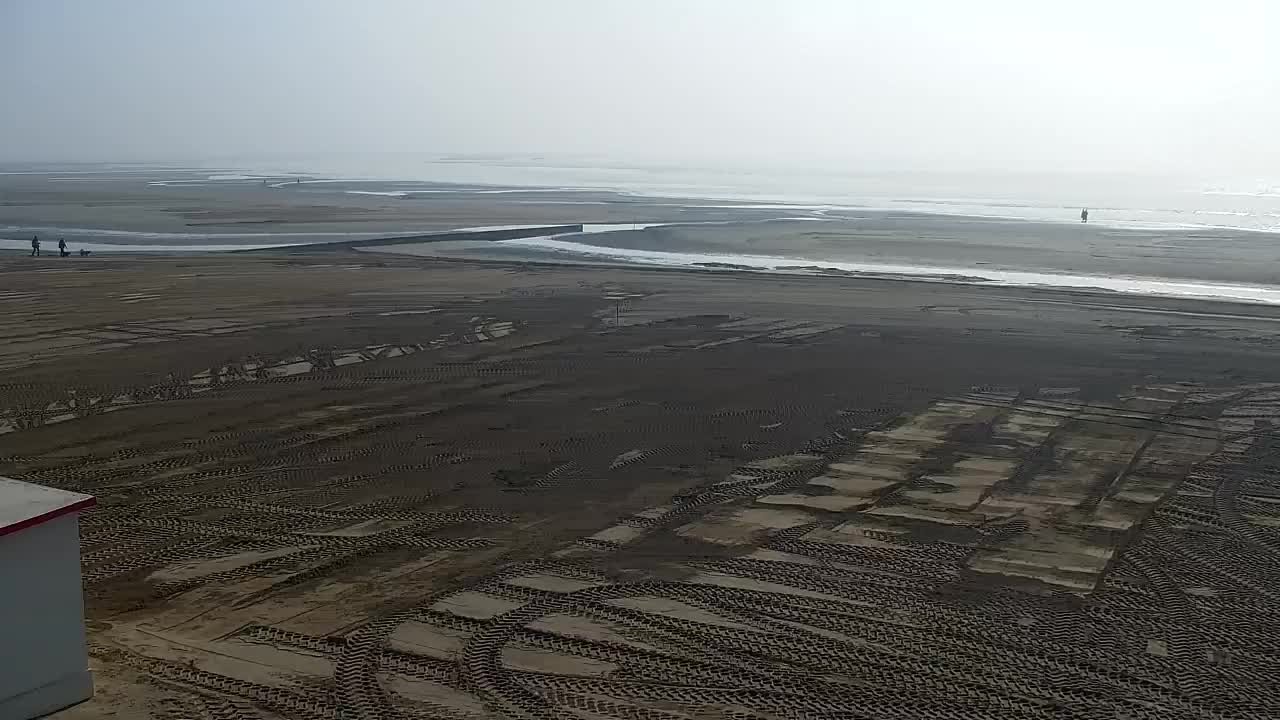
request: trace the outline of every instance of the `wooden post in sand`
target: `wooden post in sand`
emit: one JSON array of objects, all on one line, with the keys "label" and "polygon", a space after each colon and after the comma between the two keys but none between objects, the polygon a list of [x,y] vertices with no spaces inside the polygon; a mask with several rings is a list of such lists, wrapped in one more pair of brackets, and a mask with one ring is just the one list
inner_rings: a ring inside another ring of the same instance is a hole
[{"label": "wooden post in sand", "polygon": [[609,292],[603,298],[607,300],[612,300],[615,304],[615,328],[621,327],[621,304],[631,296],[627,294],[618,292]]}]

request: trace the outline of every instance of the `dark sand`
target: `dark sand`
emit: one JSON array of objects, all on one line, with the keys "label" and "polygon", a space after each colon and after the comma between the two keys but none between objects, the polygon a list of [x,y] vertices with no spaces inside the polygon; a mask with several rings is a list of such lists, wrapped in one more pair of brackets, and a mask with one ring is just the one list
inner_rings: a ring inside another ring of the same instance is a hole
[{"label": "dark sand", "polygon": [[887,281],[485,264],[354,253],[0,261],[5,303],[0,308],[0,474],[97,494],[100,504],[81,521],[95,699],[59,718],[814,718],[1063,718],[1277,717],[1274,688],[1280,477],[1273,447],[1280,408],[1275,362],[1280,310],[1255,306]]}]

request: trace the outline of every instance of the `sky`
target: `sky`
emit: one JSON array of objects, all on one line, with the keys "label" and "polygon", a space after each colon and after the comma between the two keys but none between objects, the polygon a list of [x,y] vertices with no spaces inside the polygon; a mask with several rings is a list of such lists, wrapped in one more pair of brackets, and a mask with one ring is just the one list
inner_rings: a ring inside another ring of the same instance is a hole
[{"label": "sky", "polygon": [[861,167],[890,170],[1132,171],[1218,175],[1275,172],[1280,163],[1280,2],[1218,2],[865,0],[507,0],[0,0],[0,160],[162,161],[297,153],[492,153],[572,155],[664,162],[726,162],[744,166]]}]

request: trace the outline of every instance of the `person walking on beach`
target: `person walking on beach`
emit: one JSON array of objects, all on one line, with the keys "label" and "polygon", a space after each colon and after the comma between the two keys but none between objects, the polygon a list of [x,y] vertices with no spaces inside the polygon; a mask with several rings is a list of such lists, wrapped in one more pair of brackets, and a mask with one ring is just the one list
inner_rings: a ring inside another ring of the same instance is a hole
[{"label": "person walking on beach", "polygon": [[1089,212],[1087,208],[1081,209],[1080,217],[1082,223],[1087,223],[1088,221]]},{"label": "person walking on beach", "polygon": [[37,235],[32,237],[31,244],[32,250],[30,254],[31,257],[40,257],[40,242]]},{"label": "person walking on beach", "polygon": [[65,240],[64,238],[60,238],[58,244],[59,252],[61,257],[66,257],[70,254],[67,250]]}]

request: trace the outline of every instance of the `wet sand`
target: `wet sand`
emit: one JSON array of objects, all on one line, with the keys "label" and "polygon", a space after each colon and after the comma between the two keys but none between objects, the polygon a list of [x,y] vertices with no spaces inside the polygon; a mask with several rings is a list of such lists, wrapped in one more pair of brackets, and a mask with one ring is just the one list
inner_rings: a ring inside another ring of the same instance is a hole
[{"label": "wet sand", "polygon": [[[70,243],[103,242],[170,245],[183,241],[193,244],[263,244],[267,239],[282,243],[333,241],[342,237],[376,237],[482,226],[529,225],[593,222],[654,222],[741,219],[775,216],[776,212],[745,209],[724,212],[713,207],[688,207],[678,201],[627,196],[608,192],[559,192],[423,183],[306,180],[295,184],[288,178],[209,180],[210,171],[165,173],[138,171],[103,174],[0,174],[0,238],[28,242],[32,234],[67,238]],[[405,196],[376,194],[410,192]]]},{"label": "wet sand", "polygon": [[[746,267],[768,263],[781,268],[831,268],[842,264],[895,267],[934,268],[975,274],[1006,272],[1065,274],[1098,277],[1114,276],[1280,286],[1280,235],[1227,230],[1125,229],[1079,224],[1058,224],[910,214],[865,212],[853,218],[830,213],[811,219],[677,225],[556,238],[561,244],[523,243],[396,248],[394,252],[494,259],[564,262],[619,262],[700,264],[705,267]],[[687,253],[688,259],[655,256]],[[591,247],[574,249],[562,243],[575,243]]]},{"label": "wet sand", "polygon": [[[537,189],[388,181],[368,182],[274,177],[257,179],[206,171],[169,173],[140,171],[105,174],[0,175],[0,240],[13,250],[25,250],[31,234],[42,234],[51,248],[56,237],[66,237],[74,250],[85,243],[122,243],[163,248],[205,245],[236,246],[330,242],[427,233],[462,228],[520,225],[686,223],[645,229],[561,238],[610,250],[705,255],[704,266],[734,266],[736,256],[758,256],[801,267],[843,263],[921,266],[973,272],[1015,271],[1154,278],[1280,286],[1280,245],[1275,234],[1233,230],[1109,227],[1104,223],[1047,223],[878,211],[631,196],[600,190]],[[469,258],[558,262],[600,262],[600,258],[528,245],[434,245],[425,248],[399,247],[395,251]],[[610,262],[627,262],[626,252],[615,252]]]},{"label": "wet sand", "polygon": [[1280,420],[1280,389],[1274,373],[1280,311],[1264,306],[879,280],[492,264],[361,252],[262,255],[0,260],[6,302],[0,315],[0,473],[98,495],[80,530],[96,699],[57,717],[377,718],[842,716],[915,717],[1271,717],[1279,712],[1271,686],[1278,475],[1272,429]]}]

